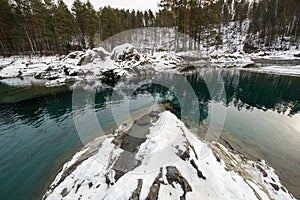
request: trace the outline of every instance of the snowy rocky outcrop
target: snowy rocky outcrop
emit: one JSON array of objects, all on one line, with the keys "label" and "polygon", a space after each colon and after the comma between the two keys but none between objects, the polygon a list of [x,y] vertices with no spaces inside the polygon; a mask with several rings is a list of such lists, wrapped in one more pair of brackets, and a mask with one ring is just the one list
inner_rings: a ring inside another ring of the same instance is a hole
[{"label": "snowy rocky outcrop", "polygon": [[210,61],[212,65],[222,67],[238,67],[247,68],[251,66],[254,66],[254,62],[252,61],[250,57],[246,57],[243,55],[238,53],[234,53],[232,54],[212,54],[211,57],[211,61]]},{"label": "snowy rocky outcrop", "polygon": [[[42,84],[50,87],[65,84],[73,84],[79,81],[98,81],[101,83],[115,84],[121,78],[129,78],[147,75],[165,71],[183,72],[196,70],[197,67],[206,67],[229,68],[233,67],[238,68],[246,68],[249,70],[278,73],[278,66],[285,64],[293,65],[292,69],[281,67],[280,70],[287,74],[300,75],[299,64],[300,66],[300,51],[295,49],[279,52],[266,51],[249,54],[242,52],[239,40],[235,43],[239,50],[235,52],[230,52],[230,47],[225,45],[220,49],[211,48],[206,50],[177,52],[164,50],[164,49],[154,51],[146,52],[130,44],[125,44],[117,46],[110,52],[101,47],[83,51],[75,51],[63,57],[54,56],[50,57],[20,57],[0,58],[0,82],[14,86],[20,82],[20,86],[38,84]],[[256,64],[268,64],[268,69],[261,68]],[[241,41],[245,40],[242,37]]]},{"label": "snowy rocky outcrop", "polygon": [[0,58],[0,80],[14,78],[27,79],[24,77],[34,77],[35,80],[44,80],[44,84],[48,86],[53,86],[70,82],[74,82],[80,80],[100,80],[104,82],[112,82],[116,81],[122,77],[132,77],[142,75],[152,74],[156,71],[171,69],[175,68],[178,63],[178,57],[176,57],[174,53],[163,52],[165,53],[156,53],[153,55],[139,53],[133,45],[129,44],[124,44],[114,48],[111,53],[100,47],[85,51],[76,51],[71,53],[64,57],[38,57],[34,58],[24,57],[20,57]]},{"label": "snowy rocky outcrop", "polygon": [[[254,161],[248,160],[242,155],[234,154],[218,143],[208,144],[202,141],[188,130],[184,124],[174,115],[168,111],[158,114],[158,111],[153,110],[132,123],[124,122],[114,134],[103,137],[97,139],[73,157],[71,161],[67,162],[42,199],[114,199],[222,199],[280,199],[285,200],[294,199],[280,182],[273,169],[263,161]],[[134,147],[125,145],[132,139],[132,132],[136,126],[149,127],[149,131],[145,128],[145,138],[136,143]]]}]

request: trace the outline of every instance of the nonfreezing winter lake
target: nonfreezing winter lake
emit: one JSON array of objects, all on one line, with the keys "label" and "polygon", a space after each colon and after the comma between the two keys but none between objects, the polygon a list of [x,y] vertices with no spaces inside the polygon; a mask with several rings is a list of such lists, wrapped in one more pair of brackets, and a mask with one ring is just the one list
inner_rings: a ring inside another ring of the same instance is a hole
[{"label": "nonfreezing winter lake", "polygon": [[[41,197],[64,163],[70,159],[78,149],[83,146],[76,130],[73,117],[74,112],[84,114],[85,108],[72,106],[72,92],[64,86],[50,89],[36,87],[12,88],[0,83],[0,136],[0,199],[36,199]],[[275,169],[282,182],[296,198],[300,198],[299,188],[300,182],[300,77],[276,75],[230,69],[220,71],[225,84],[226,98],[223,103],[217,103],[211,100],[206,86],[200,74],[196,73],[185,75],[186,80],[190,83],[198,98],[201,121],[210,122],[211,107],[217,104],[222,109],[226,109],[226,117],[224,127],[246,146],[251,149]],[[113,114],[112,110],[119,107],[126,102],[122,99],[110,98],[114,90],[110,87],[97,91],[93,108],[97,115],[99,123],[104,130],[108,130],[116,125],[114,120],[116,114],[122,119],[124,113],[120,112]],[[164,88],[149,84],[146,89],[142,88],[137,89],[135,94],[127,96],[130,101],[129,106],[132,112],[146,107],[164,99],[169,100],[180,116],[180,108],[175,98],[170,98],[170,94]],[[97,136],[94,127],[87,122],[84,136],[87,140]],[[133,80],[130,84],[137,86],[140,80]],[[177,76],[170,76],[176,82]],[[195,102],[191,98],[191,105]],[[40,96],[41,89],[44,94]],[[210,70],[205,73],[212,73]],[[192,121],[198,119],[188,119]]]}]

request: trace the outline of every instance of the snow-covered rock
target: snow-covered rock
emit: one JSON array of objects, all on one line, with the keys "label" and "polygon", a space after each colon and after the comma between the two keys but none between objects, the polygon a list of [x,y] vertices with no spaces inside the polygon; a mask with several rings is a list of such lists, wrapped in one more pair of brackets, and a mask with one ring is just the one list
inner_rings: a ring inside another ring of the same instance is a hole
[{"label": "snow-covered rock", "polygon": [[[128,43],[114,47],[111,53],[101,47],[83,51],[76,51],[69,54],[63,58],[54,57],[20,57],[0,58],[0,81],[6,84],[11,83],[8,79],[13,79],[17,78],[21,79],[20,86],[29,85],[25,82],[31,77],[37,80],[43,80],[46,86],[54,86],[63,84],[85,80],[86,81],[96,81],[105,82],[116,81],[123,77],[128,78],[152,74],[156,72],[166,71],[183,72],[196,70],[196,66],[207,67],[211,66],[216,67],[232,67],[257,69],[256,63],[267,63],[276,66],[283,64],[300,65],[300,51],[295,49],[287,51],[275,52],[270,51],[247,54],[241,51],[240,52],[228,53],[226,45],[221,49],[213,49],[206,52],[201,51],[187,51],[183,52],[167,51],[144,52],[140,51],[132,45]],[[298,67],[281,67],[280,73],[297,75],[300,74]],[[277,73],[279,68],[275,67],[267,68],[260,71],[268,73]]]},{"label": "snow-covered rock", "polygon": [[129,58],[134,57],[137,53],[133,45],[126,43],[122,45],[120,45],[118,46],[113,49],[111,57],[114,60],[119,61],[123,61]]},{"label": "snow-covered rock", "polygon": [[84,58],[85,53],[81,51],[74,51],[76,52],[72,52],[65,57],[62,61],[64,63],[75,65],[80,65]]},{"label": "snow-covered rock", "polygon": [[174,70],[175,69],[183,62],[182,58],[174,52],[171,52],[163,51],[161,52],[155,52],[153,55],[153,67],[158,71]]},{"label": "snow-covered rock", "polygon": [[210,61],[212,65],[214,65],[220,67],[248,67],[254,65],[254,63],[251,59],[251,58],[242,54],[238,53],[234,53],[232,54],[212,54],[210,55],[211,59]]},{"label": "snow-covered rock", "polygon": [[[143,74],[154,73],[154,70],[151,66],[148,56],[144,54],[139,54],[133,46],[128,44],[124,44],[114,48],[112,54],[101,47],[88,50],[84,52],[82,51],[76,51],[69,54],[60,60],[56,57],[42,57],[38,58],[24,57],[26,58],[21,57],[1,58],[0,63],[0,79],[6,79],[19,78],[25,80],[29,80],[24,77],[33,77],[38,80],[46,80],[45,85],[54,87],[56,82],[60,85],[67,80],[67,83],[70,79],[74,81],[87,80],[102,80],[103,76],[106,81],[107,75],[112,73],[114,77],[130,77]],[[11,81],[5,81],[5,83],[9,83]],[[21,86],[27,83],[22,83]]]},{"label": "snow-covered rock", "polygon": [[129,152],[124,150],[126,146],[123,141],[129,141],[128,135],[133,125],[127,122],[120,126],[113,136],[106,136],[95,140],[94,144],[77,153],[71,161],[67,162],[42,199],[151,199],[266,199],[280,199],[285,200],[294,199],[280,182],[273,169],[263,161],[249,161],[241,155],[234,154],[218,143],[208,144],[202,141],[192,134],[176,116],[166,110],[158,116],[152,113],[143,117],[143,123],[135,122],[141,125],[153,122],[144,140],[136,146],[134,150]]}]

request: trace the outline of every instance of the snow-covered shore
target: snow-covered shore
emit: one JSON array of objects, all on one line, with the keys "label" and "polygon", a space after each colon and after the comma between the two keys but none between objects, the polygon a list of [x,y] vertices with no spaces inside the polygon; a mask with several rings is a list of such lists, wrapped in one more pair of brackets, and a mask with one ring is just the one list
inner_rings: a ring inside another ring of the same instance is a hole
[{"label": "snow-covered shore", "polygon": [[294,199],[280,182],[274,170],[263,161],[255,161],[247,160],[243,155],[239,155],[229,151],[225,147],[218,143],[209,144],[202,141],[188,130],[184,124],[173,114],[168,111],[158,114],[158,111],[153,110],[146,115],[137,120],[135,124],[151,124],[149,131],[144,141],[136,145],[134,151],[125,151],[124,141],[129,140],[130,129],[134,124],[123,123],[113,134],[97,139],[74,156],[71,161],[67,162],[42,199],[281,199],[285,200]]},{"label": "snow-covered shore", "polygon": [[267,51],[263,52],[253,53],[249,55],[251,59],[256,65],[255,67],[251,66],[250,67],[242,68],[244,70],[254,71],[259,72],[272,74],[289,75],[296,76],[300,76],[300,51],[298,50],[289,50],[287,51],[283,51],[279,52],[275,51]]},{"label": "snow-covered shore", "polygon": [[[247,68],[247,70],[258,71],[269,73],[280,73],[296,75],[300,75],[300,51],[294,50],[279,52],[261,52],[249,54],[243,53],[216,53],[206,54],[194,51],[177,53],[173,52],[162,51],[149,53],[141,53],[133,46],[129,44],[124,44],[114,48],[111,53],[102,48],[95,48],[91,50],[73,52],[66,56],[62,57],[55,56],[49,57],[18,57],[0,58],[0,82],[13,86],[36,85],[41,84],[50,87],[74,82],[82,80],[89,81],[116,81],[122,77],[130,78],[135,76],[151,74],[162,71],[170,71],[179,72],[186,71],[184,67],[187,66],[186,70],[192,66],[211,67],[226,68]],[[285,63],[290,66],[281,66]],[[255,65],[261,63],[259,66]]]},{"label": "snow-covered shore", "polygon": [[16,85],[15,79],[18,78],[22,80],[20,85],[32,84],[43,84],[50,87],[82,80],[91,81],[89,80],[114,81],[123,77],[127,78],[140,75],[152,74],[156,71],[166,70],[175,68],[178,63],[180,63],[180,58],[171,52],[158,52],[150,55],[148,54],[140,54],[131,44],[124,44],[114,48],[112,52],[108,52],[102,48],[95,48],[91,50],[73,52],[64,57],[22,57],[0,58],[0,81],[9,85]]}]

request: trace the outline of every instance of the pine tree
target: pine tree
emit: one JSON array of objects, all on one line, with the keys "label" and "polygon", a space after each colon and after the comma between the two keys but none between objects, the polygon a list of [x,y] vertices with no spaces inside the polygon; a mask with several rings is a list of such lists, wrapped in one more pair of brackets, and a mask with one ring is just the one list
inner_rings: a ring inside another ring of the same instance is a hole
[{"label": "pine tree", "polygon": [[89,43],[89,47],[92,48],[95,46],[95,37],[97,29],[97,23],[98,21],[96,12],[93,7],[89,0],[88,0],[86,4],[85,3],[85,8],[84,12],[86,28],[85,32],[86,32],[88,37]]},{"label": "pine tree", "polygon": [[13,45],[14,39],[11,37],[12,31],[11,27],[12,29],[11,23],[13,20],[13,16],[12,9],[8,1],[9,0],[0,0],[0,6],[1,4],[0,11],[0,51],[6,54],[10,54],[11,50],[14,48]]},{"label": "pine tree", "polygon": [[164,9],[169,11],[172,12],[174,22],[175,26],[176,28],[177,26],[178,12],[178,8],[180,4],[181,3],[177,0],[161,0],[159,6]]},{"label": "pine tree", "polygon": [[52,0],[44,0],[45,12],[45,31],[44,36],[47,43],[48,48],[49,48],[48,52],[49,54],[58,53],[57,42],[57,36],[55,32],[55,13],[57,6],[56,6],[54,1]]},{"label": "pine tree", "polygon": [[59,0],[58,3],[57,7],[55,11],[55,30],[57,46],[58,50],[60,53],[67,52],[71,50],[71,45],[75,31],[75,21],[74,17],[69,10],[63,0]]},{"label": "pine tree", "polygon": [[152,11],[152,10],[149,9],[148,11],[149,21],[149,26],[153,27],[155,24],[155,17]]},{"label": "pine tree", "polygon": [[149,27],[149,18],[148,11],[144,11],[144,12],[143,16],[144,14],[145,27]]},{"label": "pine tree", "polygon": [[120,32],[122,28],[121,23],[118,17],[117,13],[118,12],[110,7],[104,7],[101,11],[100,17],[101,19],[101,39],[104,40]]},{"label": "pine tree", "polygon": [[86,34],[85,29],[86,31],[86,26],[87,24],[85,22],[85,11],[84,4],[79,0],[75,0],[72,6],[72,11],[75,18],[77,29],[77,34],[78,42],[81,47],[82,48],[86,48],[86,40],[85,38]]},{"label": "pine tree", "polygon": [[143,20],[144,17],[142,12],[141,11],[137,11],[136,18],[137,27],[139,28],[144,27],[144,18]]},{"label": "pine tree", "polygon": [[131,28],[134,29],[138,27],[137,24],[137,19],[135,10],[132,10],[130,16]]}]

